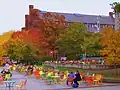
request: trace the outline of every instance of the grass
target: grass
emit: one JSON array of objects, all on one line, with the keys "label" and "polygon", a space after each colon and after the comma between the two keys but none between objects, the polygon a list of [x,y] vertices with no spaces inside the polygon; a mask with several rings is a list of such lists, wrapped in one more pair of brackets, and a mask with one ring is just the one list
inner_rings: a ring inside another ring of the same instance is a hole
[{"label": "grass", "polygon": [[[118,80],[119,79],[120,81],[120,71],[119,69],[117,75],[114,69],[113,70],[109,69],[111,70],[84,70],[79,68],[69,67],[58,67],[60,66],[56,67],[59,71],[63,71],[76,72],[78,70],[80,72],[84,72],[86,74],[88,72],[91,74],[95,73],[93,74],[98,73],[99,73],[103,75],[105,79],[106,78],[109,79],[107,78],[111,79],[115,79]],[[45,64],[44,68],[54,68],[51,66],[46,66]]]}]

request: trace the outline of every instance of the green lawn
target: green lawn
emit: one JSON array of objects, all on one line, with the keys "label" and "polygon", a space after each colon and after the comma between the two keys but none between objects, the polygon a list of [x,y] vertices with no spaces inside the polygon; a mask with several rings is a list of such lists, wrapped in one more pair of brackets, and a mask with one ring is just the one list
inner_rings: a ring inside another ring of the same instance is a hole
[{"label": "green lawn", "polygon": [[[77,68],[73,68],[72,66],[72,68],[68,67],[56,67],[58,70],[63,71],[67,71],[72,72],[70,71],[75,72],[78,70],[80,72],[84,72],[86,74],[88,72],[91,74],[95,73],[99,73],[103,75],[105,79],[106,78],[115,79],[120,79],[120,70],[117,76],[115,70],[85,70]],[[53,68],[50,66],[44,66],[44,68]]]}]

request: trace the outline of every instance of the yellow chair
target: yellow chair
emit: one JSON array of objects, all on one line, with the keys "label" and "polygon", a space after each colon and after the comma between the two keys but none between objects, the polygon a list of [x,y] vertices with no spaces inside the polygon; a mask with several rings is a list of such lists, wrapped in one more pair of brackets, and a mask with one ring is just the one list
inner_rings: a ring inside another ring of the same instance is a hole
[{"label": "yellow chair", "polygon": [[27,80],[23,80],[25,81],[20,81],[20,82],[17,86],[16,84],[17,90],[26,90],[26,86]]},{"label": "yellow chair", "polygon": [[97,85],[102,84],[103,76],[99,74],[97,74],[94,76],[94,80],[93,78],[94,85]]},{"label": "yellow chair", "polygon": [[22,89],[23,83],[23,81],[19,81],[21,82],[17,85],[16,84],[17,90]]},{"label": "yellow chair", "polygon": [[11,78],[11,74],[6,74],[5,76],[5,80],[9,80]]},{"label": "yellow chair", "polygon": [[67,77],[68,76],[64,75],[63,79],[60,79],[60,83],[63,84],[66,82],[67,78]]}]

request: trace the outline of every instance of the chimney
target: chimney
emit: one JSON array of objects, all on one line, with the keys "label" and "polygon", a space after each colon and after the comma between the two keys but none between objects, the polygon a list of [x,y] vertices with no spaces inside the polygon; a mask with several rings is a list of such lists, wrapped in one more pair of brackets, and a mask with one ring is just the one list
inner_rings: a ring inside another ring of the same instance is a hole
[{"label": "chimney", "polygon": [[29,15],[25,15],[25,28],[28,29],[29,23],[28,21],[30,20],[28,20],[29,18],[28,19]]},{"label": "chimney", "polygon": [[33,8],[34,10],[34,5],[29,5],[29,15],[31,15]]}]

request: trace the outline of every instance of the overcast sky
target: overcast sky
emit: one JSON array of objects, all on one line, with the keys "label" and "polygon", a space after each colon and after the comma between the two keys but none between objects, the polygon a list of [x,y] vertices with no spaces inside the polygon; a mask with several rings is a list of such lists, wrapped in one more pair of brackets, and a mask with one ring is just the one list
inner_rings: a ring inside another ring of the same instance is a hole
[{"label": "overcast sky", "polygon": [[28,11],[28,7],[30,4],[35,6],[35,8],[37,8],[41,10],[51,11],[60,12],[76,13],[87,14],[93,14],[104,15],[108,15],[109,11],[111,11],[111,8],[109,4],[114,2],[116,2],[114,1],[119,2],[120,0],[0,0],[0,34],[4,32],[6,32],[10,30],[20,30],[22,26],[23,27],[25,22],[24,17],[26,13],[27,15]]}]

